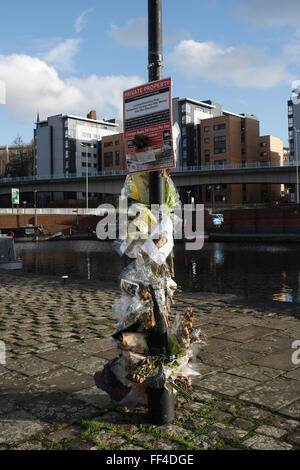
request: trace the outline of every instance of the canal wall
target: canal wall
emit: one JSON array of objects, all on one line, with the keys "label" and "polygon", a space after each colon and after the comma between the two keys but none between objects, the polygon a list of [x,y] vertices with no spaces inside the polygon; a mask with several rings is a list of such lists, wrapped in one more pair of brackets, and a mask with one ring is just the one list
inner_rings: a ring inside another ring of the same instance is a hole
[{"label": "canal wall", "polygon": [[99,216],[91,215],[64,215],[60,214],[54,215],[40,215],[36,216],[31,214],[15,214],[11,215],[0,215],[0,230],[6,228],[15,228],[24,227],[29,224],[34,225],[42,225],[45,233],[54,233],[61,232],[66,235],[75,234],[85,234],[92,233],[95,229],[100,219]]},{"label": "canal wall", "polygon": [[[258,234],[295,234],[300,235],[300,206],[292,206],[258,209],[221,210],[216,208],[214,211],[209,210],[205,210],[205,232],[212,234],[223,234],[229,236],[229,234]],[[16,228],[23,227],[29,224],[34,225],[42,225],[44,229],[45,233],[54,233],[61,232],[66,235],[74,234],[89,234],[96,230],[96,226],[101,218],[99,215],[71,214],[32,214],[23,212],[25,213],[15,214],[4,214],[0,215],[0,230],[6,228]],[[217,228],[212,224],[212,213],[222,213],[224,217],[224,221],[221,227]]]},{"label": "canal wall", "polygon": [[211,211],[205,211],[205,228],[209,233],[246,234],[300,234],[300,206],[293,205],[293,206],[280,207],[261,209],[221,210],[215,209],[212,213],[222,213],[224,217],[224,222],[220,228],[216,228],[212,223]]}]

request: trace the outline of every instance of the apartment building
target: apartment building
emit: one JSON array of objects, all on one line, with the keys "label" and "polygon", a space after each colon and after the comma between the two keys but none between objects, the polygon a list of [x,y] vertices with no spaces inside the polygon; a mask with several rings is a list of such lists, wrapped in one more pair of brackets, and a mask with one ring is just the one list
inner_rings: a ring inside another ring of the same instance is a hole
[{"label": "apartment building", "polygon": [[102,138],[101,143],[101,161],[100,165],[101,167],[101,171],[126,170],[126,162],[124,146],[124,140],[123,133],[119,133],[108,136]]},{"label": "apartment building", "polygon": [[[283,145],[280,139],[270,136],[260,137],[260,124],[256,115],[238,114],[224,110],[221,104],[210,100],[198,101],[188,98],[180,99],[176,97],[173,101],[173,121],[179,125],[181,136],[180,144],[177,149],[176,161],[178,167],[203,166],[216,167],[222,165],[238,164],[243,165],[259,162],[263,165],[267,161],[283,161]],[[253,203],[280,198],[281,190],[281,185],[271,185],[276,187],[250,184],[246,185],[239,184],[233,185],[220,184],[192,187],[187,191],[181,190],[181,198],[186,202],[192,196],[196,202],[211,204],[228,204]]]},{"label": "apartment building", "polygon": [[[37,120],[34,132],[34,136],[36,159],[36,174],[40,176],[63,175],[68,176],[72,175],[83,176],[101,171],[101,142],[102,138],[122,131],[122,122],[115,119],[107,120],[98,120],[96,112],[97,111],[93,110],[88,113],[86,118],[78,116],[61,114],[49,117],[43,121]],[[79,199],[85,198],[85,193],[63,194],[57,193],[47,197],[52,199],[66,199],[70,198]],[[92,198],[97,198],[98,194],[88,194]]]},{"label": "apartment building", "polygon": [[36,174],[41,176],[48,175],[67,175],[73,174],[84,176],[86,172],[93,173],[99,170],[101,144],[101,139],[105,136],[120,132],[121,122],[114,120],[97,120],[97,116],[95,111],[91,111],[86,118],[72,115],[58,115],[49,117],[43,121],[37,121],[34,133],[36,156]]},{"label": "apartment building", "polygon": [[299,160],[299,153],[297,157],[297,151],[300,152],[300,88],[293,90],[293,94],[292,99],[288,101],[288,129],[289,139],[290,157],[290,161]]}]

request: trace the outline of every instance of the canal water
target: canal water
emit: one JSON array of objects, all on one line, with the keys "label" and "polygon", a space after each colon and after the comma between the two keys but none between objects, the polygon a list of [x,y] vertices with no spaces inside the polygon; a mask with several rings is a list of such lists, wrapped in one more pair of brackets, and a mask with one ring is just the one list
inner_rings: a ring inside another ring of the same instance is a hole
[{"label": "canal water", "polygon": [[[186,252],[183,244],[175,245],[175,267],[176,281],[185,291],[189,290],[222,293],[231,293],[250,297],[300,303],[300,245],[296,243],[285,244],[265,243],[206,243],[201,251]],[[118,283],[119,272],[127,265],[129,260],[125,257],[121,258],[113,251],[111,242],[96,241],[65,241],[30,243],[15,243],[17,254],[23,259],[23,271],[47,275],[68,275],[71,279],[100,280]]]}]

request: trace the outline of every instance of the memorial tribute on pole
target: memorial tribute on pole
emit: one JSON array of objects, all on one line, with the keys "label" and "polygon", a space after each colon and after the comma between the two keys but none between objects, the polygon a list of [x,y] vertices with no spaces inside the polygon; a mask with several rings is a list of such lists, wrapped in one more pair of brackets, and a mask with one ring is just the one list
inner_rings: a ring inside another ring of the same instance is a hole
[{"label": "memorial tribute on pole", "polygon": [[134,408],[138,404],[148,405],[148,418],[151,423],[160,425],[172,422],[175,416],[174,407],[174,393],[180,392],[185,398],[192,399],[188,391],[191,387],[190,375],[200,375],[189,365],[193,355],[193,344],[204,342],[201,331],[192,327],[193,318],[192,309],[187,309],[184,314],[171,319],[171,307],[173,295],[178,288],[174,280],[173,257],[174,235],[174,223],[178,218],[174,210],[180,206],[178,194],[169,174],[171,168],[175,166],[172,129],[172,78],[162,79],[162,19],[161,0],[148,0],[149,18],[149,83],[124,91],[124,141],[128,173],[121,195],[121,201],[130,201],[125,235],[115,242],[115,247],[120,255],[124,254],[132,260],[120,275],[122,296],[113,304],[112,313],[119,320],[115,327],[117,331],[113,336],[121,353],[94,376],[96,385],[107,392],[118,404]]}]

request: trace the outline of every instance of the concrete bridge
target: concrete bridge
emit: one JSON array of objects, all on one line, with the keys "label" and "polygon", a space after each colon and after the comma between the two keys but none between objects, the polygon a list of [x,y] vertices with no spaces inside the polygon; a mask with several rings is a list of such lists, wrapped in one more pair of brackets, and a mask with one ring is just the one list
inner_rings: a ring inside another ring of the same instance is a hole
[{"label": "concrete bridge", "polygon": [[[297,170],[295,163],[289,163],[282,165],[278,162],[270,162],[262,166],[260,162],[245,165],[241,164],[221,165],[198,167],[177,168],[172,171],[172,178],[177,187],[186,187],[202,185],[215,184],[296,184],[297,178],[296,174]],[[4,178],[0,179],[0,195],[10,194],[11,188],[15,187],[19,188],[22,193],[32,193],[35,189],[39,192],[86,192],[86,177],[73,175],[46,175],[44,176],[13,178]],[[90,174],[88,180],[89,192],[114,195],[119,194],[123,185],[126,175],[126,171],[111,171],[102,173]]]}]

